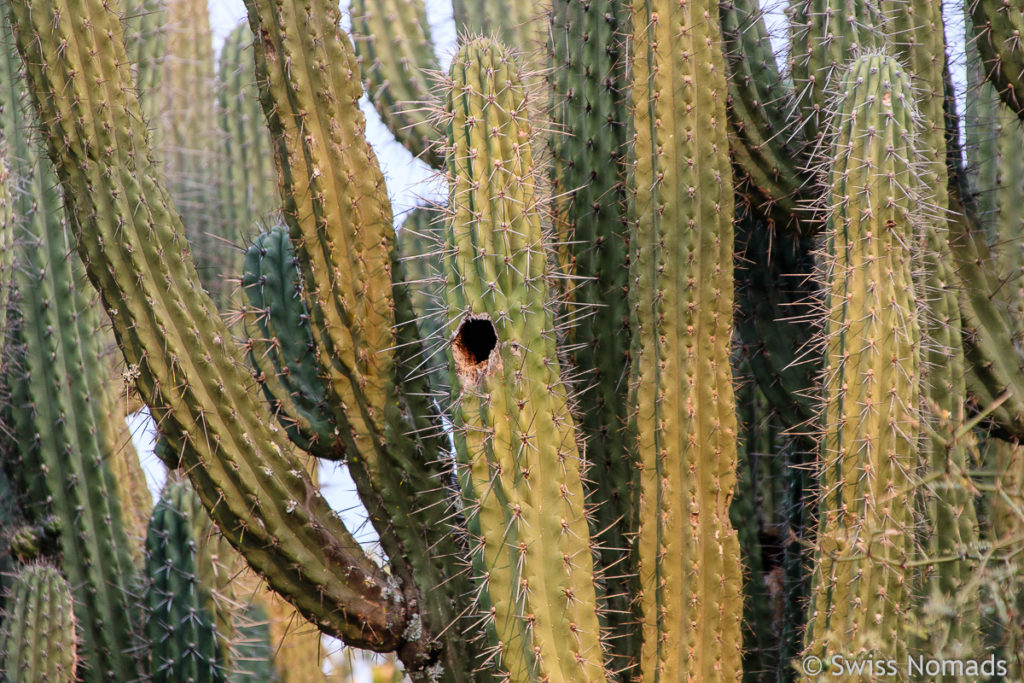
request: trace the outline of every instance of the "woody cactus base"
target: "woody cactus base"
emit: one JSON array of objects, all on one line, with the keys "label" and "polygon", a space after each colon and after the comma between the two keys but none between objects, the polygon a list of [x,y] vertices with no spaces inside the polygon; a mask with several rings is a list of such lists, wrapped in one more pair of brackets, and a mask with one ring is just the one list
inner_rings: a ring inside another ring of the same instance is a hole
[{"label": "woody cactus base", "polygon": [[[801,661],[841,662],[896,662],[854,670],[846,680],[914,680],[908,661],[994,661],[1000,681],[1021,680],[1024,566],[1024,298],[1019,180],[1024,59],[1017,36],[1022,11],[997,0],[941,8],[929,1],[794,0],[788,4],[788,62],[780,63],[756,0],[597,0],[537,6],[518,0],[454,4],[462,42],[443,76],[419,0],[360,0],[351,7],[352,38],[341,29],[341,11],[331,0],[246,0],[248,24],[234,28],[215,68],[205,15],[184,0],[6,0],[17,53],[6,53],[0,123],[0,303],[5,303],[0,566],[21,569],[0,602],[7,661],[38,680],[321,681],[318,633],[391,657],[413,681],[541,683],[813,680]],[[366,93],[396,138],[446,178],[447,200],[409,213],[399,230],[359,103]],[[139,504],[137,462],[123,453],[116,418],[141,398],[160,428],[159,459],[175,473],[154,510]],[[318,459],[345,465],[380,543],[365,550],[323,497],[315,475]],[[943,33],[955,11],[969,24],[964,54],[948,56]],[[968,107],[960,116],[949,73],[967,63]],[[31,656],[59,639],[69,644],[45,674]],[[970,669],[952,665],[928,680],[973,681]],[[280,641],[281,615],[313,640]],[[106,317],[94,317],[84,277],[99,296]],[[264,584],[292,605],[257,598]]]}]

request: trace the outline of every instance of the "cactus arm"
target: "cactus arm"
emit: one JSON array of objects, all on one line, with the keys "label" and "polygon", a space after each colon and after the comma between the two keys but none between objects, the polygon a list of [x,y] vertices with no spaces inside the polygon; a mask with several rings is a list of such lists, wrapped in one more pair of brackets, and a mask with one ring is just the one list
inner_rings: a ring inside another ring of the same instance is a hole
[{"label": "cactus arm", "polygon": [[737,427],[730,360],[733,307],[733,187],[728,152],[724,58],[721,53],[717,1],[679,3],[666,0],[635,0],[633,12],[636,224],[630,239],[634,342],[631,396],[640,482],[638,551],[644,643],[640,663],[644,681],[733,680],[740,679],[742,601],[740,551],[729,517],[737,460]]},{"label": "cactus arm", "polygon": [[249,337],[246,347],[258,381],[261,385],[273,412],[292,440],[299,448],[318,457],[339,461],[344,455],[343,445],[337,438],[315,359],[310,357],[310,350],[315,348],[308,310],[302,296],[297,260],[286,229],[277,225],[268,232],[260,234],[246,252],[242,285],[249,302],[246,317],[246,327]]},{"label": "cactus arm", "polygon": [[197,555],[201,538],[197,532],[205,513],[197,497],[186,482],[171,480],[168,484],[153,512],[146,539],[146,571],[148,582],[146,587],[147,615],[147,633],[150,645],[152,683],[174,683],[180,681],[193,681],[197,683],[224,683],[224,662],[219,659],[218,636],[210,606],[209,585],[201,580]]},{"label": "cactus arm", "polygon": [[278,208],[277,177],[270,135],[263,116],[252,66],[252,34],[247,22],[242,22],[228,34],[221,49],[218,68],[218,117],[220,121],[221,153],[218,165],[220,183],[221,237],[234,246],[220,245],[219,250],[223,258],[221,269],[227,275],[235,276],[241,271],[245,253],[241,246],[249,244],[259,225],[267,223],[272,213]]},{"label": "cactus arm", "polygon": [[[965,360],[959,306],[958,283],[948,240],[949,201],[945,143],[944,84],[945,59],[934,61],[934,56],[946,53],[941,7],[925,0],[896,1],[888,0],[881,4],[891,23],[889,29],[903,58],[916,91],[923,127],[920,137],[920,175],[925,199],[933,215],[924,219],[921,252],[924,280],[929,286],[924,303],[927,313],[922,319],[922,334],[931,342],[923,352],[925,413],[938,434],[952,435],[965,421]],[[966,559],[978,542],[977,519],[965,474],[970,464],[966,445],[952,438],[930,438],[925,445],[929,471],[945,474],[926,496],[927,513],[931,523],[928,556],[939,558],[959,556],[962,560],[938,562],[929,576],[928,597],[937,604],[947,604],[962,592],[974,570],[973,561]],[[977,651],[978,616],[976,600],[967,600],[953,619],[942,625],[945,635],[932,634],[931,643],[955,642],[956,652]]]},{"label": "cactus arm", "polygon": [[436,169],[443,165],[443,154],[439,144],[440,137],[432,122],[428,105],[432,98],[429,72],[439,73],[440,68],[432,46],[424,0],[353,0],[351,7],[353,42],[370,97],[382,119],[397,140],[415,156],[421,158]]},{"label": "cactus arm", "polygon": [[561,379],[548,281],[537,171],[534,165],[529,96],[509,52],[490,39],[474,39],[463,46],[452,62],[448,101],[449,113],[450,220],[447,227],[445,272],[453,368],[453,419],[466,513],[479,534],[471,554],[482,600],[476,611],[486,616],[495,663],[513,681],[604,681],[604,675],[588,524],[585,518],[581,463],[566,388]]},{"label": "cactus arm", "polygon": [[1000,0],[966,0],[970,7],[974,42],[982,60],[983,70],[1005,104],[1024,121],[1024,47],[1021,43],[1021,35],[1024,31],[1024,8],[1017,4]]},{"label": "cactus arm", "polygon": [[917,181],[909,168],[914,155],[914,96],[907,78],[893,57],[869,53],[854,60],[839,89],[827,203],[830,208],[826,273],[829,283],[824,397],[819,542],[810,617],[806,635],[807,653],[826,658],[833,653],[905,661],[907,635],[904,628],[910,604],[910,583],[904,569],[913,552],[912,480],[919,444],[920,331],[915,291],[911,276]]},{"label": "cactus arm", "polygon": [[808,174],[800,165],[800,147],[803,140],[802,132],[786,113],[794,96],[785,86],[780,76],[762,12],[755,0],[730,0],[720,3],[720,15],[729,89],[729,120],[730,146],[740,182],[746,181],[755,193],[753,200],[761,214],[771,217],[778,226],[798,232],[808,232],[812,227],[811,221],[799,221],[798,201],[807,194]]},{"label": "cactus arm", "polygon": [[796,94],[796,104],[801,120],[803,136],[811,145],[821,144],[825,134],[828,93],[837,86],[836,80],[841,68],[853,55],[854,48],[867,49],[878,46],[883,23],[877,0],[790,0],[791,31],[790,68]]},{"label": "cactus arm", "polygon": [[551,7],[549,50],[553,69],[549,77],[553,92],[556,133],[549,141],[553,158],[553,187],[566,233],[564,242],[572,263],[572,296],[576,303],[569,303],[566,342],[569,364],[584,377],[584,388],[578,398],[580,431],[586,443],[589,468],[585,481],[588,500],[594,503],[590,529],[600,549],[599,565],[611,568],[601,585],[602,624],[611,631],[609,667],[614,670],[628,670],[635,661],[640,640],[631,613],[632,575],[635,569],[629,556],[629,530],[633,528],[633,468],[629,454],[627,381],[629,348],[628,267],[628,208],[624,166],[629,136],[627,54],[628,6],[616,0],[598,0],[584,3],[567,0],[556,0]]},{"label": "cactus arm", "polygon": [[119,26],[103,2],[11,2],[19,49],[26,64],[32,96],[72,214],[78,248],[93,283],[100,291],[129,368],[138,373],[137,386],[174,447],[219,528],[269,582],[324,630],[347,641],[383,651],[409,644],[402,637],[410,615],[404,599],[361,550],[309,480],[282,435],[267,428],[269,418],[248,390],[248,374],[209,298],[201,292],[183,241],[183,229],[145,147],[145,130],[130,79]]},{"label": "cactus arm", "polygon": [[78,664],[76,632],[76,617],[68,581],[55,568],[43,565],[30,565],[20,568],[13,580],[9,606],[0,619],[0,672],[4,673],[6,683],[74,683]]}]

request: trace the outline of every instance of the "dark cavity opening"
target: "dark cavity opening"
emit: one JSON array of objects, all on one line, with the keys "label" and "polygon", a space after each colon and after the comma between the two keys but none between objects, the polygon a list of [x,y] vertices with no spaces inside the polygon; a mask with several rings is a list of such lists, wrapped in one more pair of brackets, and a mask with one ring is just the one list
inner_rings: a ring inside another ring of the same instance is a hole
[{"label": "dark cavity opening", "polygon": [[468,365],[477,365],[486,363],[491,353],[497,345],[496,329],[490,319],[484,318],[476,318],[464,321],[458,330],[454,343],[457,359]]}]

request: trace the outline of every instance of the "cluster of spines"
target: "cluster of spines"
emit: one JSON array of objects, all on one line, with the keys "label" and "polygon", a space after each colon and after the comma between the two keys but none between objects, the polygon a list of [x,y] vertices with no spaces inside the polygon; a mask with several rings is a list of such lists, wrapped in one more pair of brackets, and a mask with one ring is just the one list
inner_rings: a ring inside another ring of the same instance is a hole
[{"label": "cluster of spines", "polygon": [[913,577],[907,568],[914,558],[914,491],[921,424],[921,333],[918,295],[914,281],[914,252],[919,221],[920,180],[915,172],[917,112],[908,76],[893,57],[870,51],[853,60],[839,87],[833,115],[826,205],[829,211],[824,276],[826,284],[826,316],[821,450],[818,546],[806,642],[807,653],[824,658],[840,649],[851,656],[906,660]]},{"label": "cluster of spines", "polygon": [[446,106],[450,195],[445,251],[445,280],[451,340],[453,403],[452,410],[459,475],[473,547],[470,551],[480,599],[476,612],[487,635],[490,662],[513,681],[604,681],[593,567],[581,477],[583,458],[576,441],[567,388],[560,375],[542,221],[544,201],[533,157],[530,99],[510,52],[490,39],[468,40],[452,61]]},{"label": "cluster of spines", "polygon": [[72,683],[78,680],[78,642],[76,634],[76,617],[70,588],[67,581],[56,568],[42,564],[23,565],[16,573],[6,597],[4,613],[0,617],[0,674],[7,683]]}]

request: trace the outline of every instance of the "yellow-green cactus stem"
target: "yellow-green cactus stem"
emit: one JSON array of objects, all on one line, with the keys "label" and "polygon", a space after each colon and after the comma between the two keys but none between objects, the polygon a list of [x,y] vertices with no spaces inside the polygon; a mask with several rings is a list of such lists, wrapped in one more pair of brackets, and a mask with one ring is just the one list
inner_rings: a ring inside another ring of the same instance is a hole
[{"label": "yellow-green cactus stem", "polygon": [[739,544],[729,519],[737,461],[737,428],[730,357],[733,310],[733,187],[726,123],[727,88],[717,2],[647,0],[633,3],[634,190],[637,221],[631,236],[631,291],[633,343],[630,398],[639,474],[638,566],[644,642],[640,662],[643,681],[665,683],[684,680],[735,681],[740,679],[742,594]]},{"label": "yellow-green cactus stem", "polygon": [[576,441],[568,387],[562,380],[555,345],[554,315],[546,263],[549,256],[542,227],[543,198],[533,156],[530,99],[509,51],[488,38],[465,43],[453,60],[447,102],[450,186],[445,261],[453,392],[453,418],[460,481],[471,538],[474,573],[480,600],[476,613],[485,630],[490,663],[511,681],[604,681],[604,675],[588,524],[583,512],[582,455]]},{"label": "yellow-green cactus stem", "polygon": [[397,140],[413,154],[433,167],[440,167],[444,161],[438,130],[430,123],[433,116],[431,74],[440,70],[431,39],[424,0],[352,0],[351,11],[353,41],[370,98],[384,122]]},{"label": "yellow-green cactus stem", "polygon": [[76,632],[76,619],[70,588],[67,581],[56,568],[40,564],[21,567],[14,577],[5,613],[0,616],[0,673],[6,683],[73,683],[79,679],[76,675],[78,664]]},{"label": "yellow-green cactus stem", "polygon": [[916,107],[908,76],[893,57],[869,52],[855,59],[840,85],[835,106],[826,205],[830,209],[824,275],[827,289],[826,356],[821,454],[818,546],[805,652],[828,661],[830,654],[843,653],[846,657],[906,661],[913,578],[907,566],[914,559],[914,485],[921,430],[921,333],[918,318],[919,303],[912,276],[921,185],[912,168],[915,159]]}]

